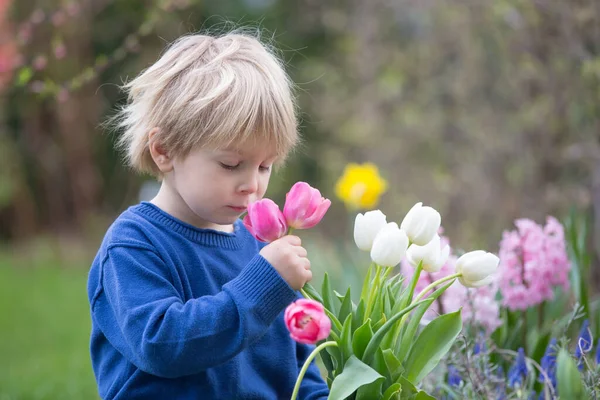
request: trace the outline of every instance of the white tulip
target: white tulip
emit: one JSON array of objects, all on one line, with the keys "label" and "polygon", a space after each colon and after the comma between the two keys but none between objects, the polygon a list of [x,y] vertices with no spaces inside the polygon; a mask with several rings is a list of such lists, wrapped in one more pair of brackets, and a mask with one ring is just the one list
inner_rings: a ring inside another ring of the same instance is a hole
[{"label": "white tulip", "polygon": [[381,229],[374,239],[370,255],[372,260],[379,265],[389,267],[394,267],[400,262],[405,255],[408,245],[408,238],[405,232],[398,228],[398,226],[395,222],[391,222]]},{"label": "white tulip", "polygon": [[422,267],[424,271],[431,273],[438,272],[448,259],[450,250],[449,246],[447,244],[442,250],[441,245],[441,240],[437,233],[430,242],[423,246],[413,244],[407,249],[406,257],[410,264],[416,267],[422,262]]},{"label": "white tulip", "polygon": [[430,242],[438,231],[441,224],[441,217],[438,211],[431,207],[425,206],[424,208],[421,201],[411,208],[402,221],[400,228],[406,232],[411,242],[420,246],[423,246]]},{"label": "white tulip", "polygon": [[474,288],[484,286],[490,284],[494,279],[493,275],[497,270],[499,263],[499,258],[494,254],[480,250],[479,250],[466,253],[459,258],[456,263],[456,273],[462,274],[462,276],[458,278],[461,284],[467,287],[472,287]]},{"label": "white tulip", "polygon": [[373,245],[373,242],[378,232],[387,225],[386,216],[380,210],[368,211],[364,214],[357,214],[354,227],[354,239],[358,248],[364,251],[370,251]]}]

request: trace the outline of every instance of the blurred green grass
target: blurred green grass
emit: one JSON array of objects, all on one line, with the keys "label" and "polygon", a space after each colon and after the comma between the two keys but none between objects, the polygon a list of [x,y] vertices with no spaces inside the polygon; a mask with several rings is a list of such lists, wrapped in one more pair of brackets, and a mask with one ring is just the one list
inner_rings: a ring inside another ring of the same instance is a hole
[{"label": "blurred green grass", "polygon": [[51,260],[55,257],[18,260],[7,251],[0,251],[0,400],[85,399],[98,399],[97,391],[89,357],[89,340],[90,322],[86,289],[87,269],[81,265],[75,266]]}]

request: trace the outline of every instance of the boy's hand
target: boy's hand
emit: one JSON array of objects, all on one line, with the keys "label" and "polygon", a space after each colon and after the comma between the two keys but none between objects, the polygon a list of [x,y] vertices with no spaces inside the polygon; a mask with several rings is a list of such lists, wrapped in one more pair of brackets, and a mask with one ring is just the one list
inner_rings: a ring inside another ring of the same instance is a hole
[{"label": "boy's hand", "polygon": [[310,269],[310,262],[307,257],[307,252],[305,248],[301,246],[301,241],[298,236],[288,235],[274,241],[263,248],[260,253],[278,272],[289,285],[292,289],[297,290],[301,289],[305,283],[312,279],[312,273]]}]

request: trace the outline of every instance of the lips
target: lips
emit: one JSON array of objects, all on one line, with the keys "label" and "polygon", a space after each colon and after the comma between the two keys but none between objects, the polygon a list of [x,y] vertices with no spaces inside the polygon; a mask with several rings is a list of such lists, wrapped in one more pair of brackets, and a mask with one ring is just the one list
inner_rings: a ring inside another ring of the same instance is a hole
[{"label": "lips", "polygon": [[246,210],[247,206],[228,206],[228,207],[241,212]]}]

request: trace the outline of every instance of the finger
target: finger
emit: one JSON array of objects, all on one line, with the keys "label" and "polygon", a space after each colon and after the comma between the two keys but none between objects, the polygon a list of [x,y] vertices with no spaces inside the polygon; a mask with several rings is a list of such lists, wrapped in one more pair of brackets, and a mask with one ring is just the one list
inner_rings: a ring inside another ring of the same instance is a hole
[{"label": "finger", "polygon": [[307,251],[304,247],[300,246],[297,246],[294,248],[296,253],[299,257],[307,257]]},{"label": "finger", "polygon": [[311,268],[311,263],[309,259],[305,258],[303,259],[304,261],[304,269],[306,270],[310,270]]},{"label": "finger", "polygon": [[281,239],[285,239],[289,244],[296,246],[300,246],[301,245],[301,241],[300,237],[293,235],[288,235],[286,236],[285,236]]},{"label": "finger", "polygon": [[311,281],[313,276],[311,271],[310,270],[306,270],[305,273],[305,282],[309,282]]}]

